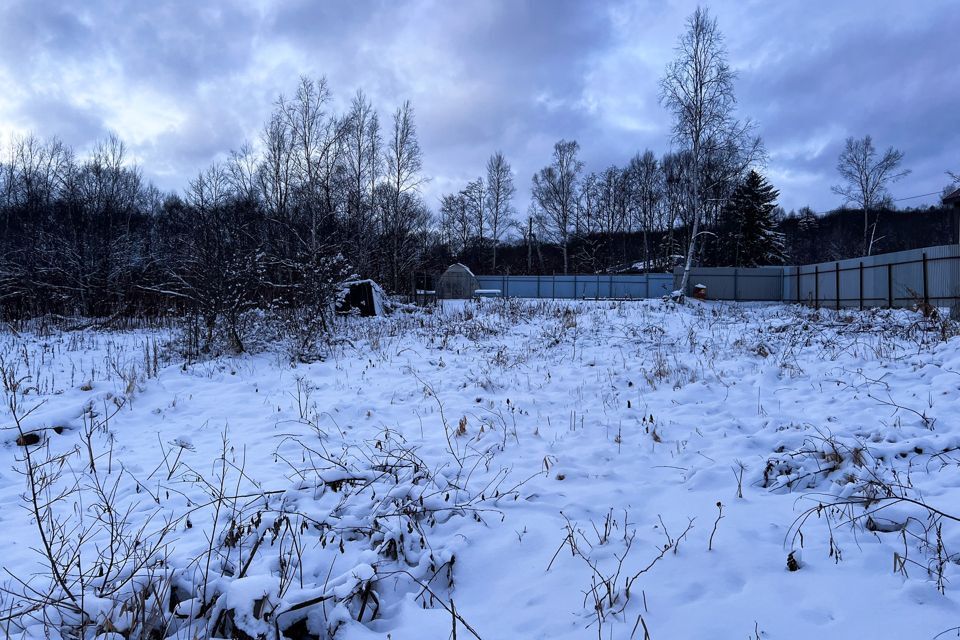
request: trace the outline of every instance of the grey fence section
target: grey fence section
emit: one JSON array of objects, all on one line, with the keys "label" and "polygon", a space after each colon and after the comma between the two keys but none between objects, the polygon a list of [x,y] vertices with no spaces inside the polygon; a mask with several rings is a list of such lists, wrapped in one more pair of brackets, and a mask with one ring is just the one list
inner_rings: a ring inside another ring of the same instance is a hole
[{"label": "grey fence section", "polygon": [[[784,267],[776,266],[772,267],[744,268],[727,267],[717,268],[691,268],[686,295],[692,296],[697,285],[704,285],[707,290],[707,298],[711,299],[743,301],[783,301],[784,281]],[[682,281],[683,267],[678,267],[674,273],[674,290],[679,289]]]},{"label": "grey fence section", "polygon": [[785,268],[784,289],[784,300],[838,308],[908,307],[923,303],[935,306],[949,306],[960,300],[960,246],[946,245],[845,260]]},{"label": "grey fence section", "polygon": [[[795,302],[835,308],[909,307],[924,303],[933,306],[952,306],[960,304],[960,245],[946,245],[893,253],[799,266],[778,266],[751,268],[692,268],[686,295],[693,295],[696,285],[705,285],[708,299],[744,301]],[[478,287],[486,295],[510,297],[570,299],[639,299],[660,297],[680,288],[683,268],[677,268],[673,274],[609,275],[586,274],[539,276],[476,275]]]},{"label": "grey fence section", "polygon": [[495,295],[504,297],[570,299],[640,299],[661,297],[673,291],[673,275],[664,273],[652,273],[636,275],[585,274],[537,276],[476,275],[480,291],[491,292],[487,295]]},{"label": "grey fence section", "polygon": [[[686,295],[693,295],[696,285],[705,285],[708,299],[750,301],[777,301],[802,303],[835,308],[908,307],[923,303],[934,306],[951,306],[960,302],[960,245],[946,245],[808,265],[749,268],[692,268]],[[682,276],[682,267],[674,272],[675,288],[679,289]]]}]

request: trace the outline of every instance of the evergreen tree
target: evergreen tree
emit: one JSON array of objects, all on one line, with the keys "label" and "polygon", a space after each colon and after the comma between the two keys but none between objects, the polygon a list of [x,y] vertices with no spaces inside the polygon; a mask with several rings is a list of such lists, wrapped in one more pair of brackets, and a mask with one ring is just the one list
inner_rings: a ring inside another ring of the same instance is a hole
[{"label": "evergreen tree", "polygon": [[724,208],[718,221],[719,248],[718,264],[725,266],[739,266],[750,267],[782,263],[785,259],[783,234],[778,231],[775,213],[779,192],[770,185],[765,178],[752,169],[747,176],[735,190]]},{"label": "evergreen tree", "polygon": [[819,226],[819,219],[813,210],[808,207],[803,207],[799,212],[795,236],[793,244],[794,248],[791,254],[796,263],[811,263],[817,261],[817,240],[820,234]]}]

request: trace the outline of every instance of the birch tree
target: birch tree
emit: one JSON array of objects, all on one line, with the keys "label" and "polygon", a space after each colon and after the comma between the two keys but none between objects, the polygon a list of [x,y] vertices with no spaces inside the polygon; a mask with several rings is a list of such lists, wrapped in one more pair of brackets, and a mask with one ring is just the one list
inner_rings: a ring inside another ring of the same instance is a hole
[{"label": "birch tree", "polygon": [[360,273],[369,274],[376,258],[374,250],[377,240],[376,234],[371,231],[375,228],[375,187],[382,173],[383,161],[381,154],[382,141],[378,115],[373,106],[362,91],[358,91],[353,99],[347,118],[345,163],[346,179],[346,202],[345,237],[351,260]]},{"label": "birch tree", "polygon": [[422,153],[417,139],[413,108],[408,100],[394,112],[392,131],[385,150],[386,177],[375,195],[380,211],[381,225],[386,245],[388,277],[392,290],[398,291],[401,275],[407,265],[412,264],[419,250],[416,244],[416,235],[426,224],[427,214],[420,197],[419,188],[425,181],[422,175]]},{"label": "birch tree", "polygon": [[870,213],[880,205],[888,196],[887,185],[908,175],[910,170],[900,168],[903,157],[903,152],[890,147],[880,157],[869,134],[861,139],[847,138],[844,149],[838,159],[837,169],[844,184],[832,186],[832,191],[845,199],[845,203],[853,203],[863,210],[864,219],[863,236],[863,255],[871,255],[875,238],[877,219],[870,225]]},{"label": "birch tree", "polygon": [[638,154],[631,159],[628,169],[630,185],[630,202],[634,221],[643,234],[644,270],[648,272],[651,268],[648,237],[650,232],[656,229],[659,206],[663,189],[663,174],[659,166],[657,158],[652,151],[646,150],[642,155]]},{"label": "birch tree", "polygon": [[698,7],[687,21],[687,31],[680,37],[676,50],[678,55],[667,67],[661,82],[661,102],[673,115],[673,141],[690,154],[691,161],[689,202],[691,225],[681,285],[676,297],[682,300],[686,290],[695,253],[701,218],[705,206],[704,195],[710,186],[703,184],[703,169],[707,159],[718,153],[736,152],[729,165],[729,170],[739,172],[763,154],[759,139],[752,136],[752,123],[734,119],[736,101],[733,84],[736,75],[727,62],[727,54],[721,33],[706,9]]},{"label": "birch tree", "polygon": [[544,229],[547,235],[562,248],[564,274],[569,272],[569,258],[568,251],[572,225],[576,213],[578,180],[584,164],[576,157],[580,145],[575,141],[561,140],[554,145],[554,155],[552,164],[542,169],[533,177],[532,192],[533,200],[542,217]]},{"label": "birch tree", "polygon": [[472,221],[471,225],[475,233],[477,251],[478,255],[482,257],[486,242],[485,232],[487,224],[486,191],[482,177],[479,177],[475,180],[468,182],[462,193],[465,199],[469,209],[469,214]]},{"label": "birch tree", "polygon": [[487,178],[486,193],[488,217],[488,223],[492,248],[492,270],[496,270],[497,249],[501,239],[510,225],[512,212],[512,201],[515,191],[511,167],[501,152],[497,151],[489,159],[487,165]]}]

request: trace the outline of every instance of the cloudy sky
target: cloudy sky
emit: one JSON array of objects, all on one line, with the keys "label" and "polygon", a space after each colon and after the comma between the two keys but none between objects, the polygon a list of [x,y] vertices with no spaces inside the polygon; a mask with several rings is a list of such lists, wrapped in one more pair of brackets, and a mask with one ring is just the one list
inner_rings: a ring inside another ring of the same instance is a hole
[{"label": "cloudy sky", "polygon": [[[197,170],[257,135],[278,93],[293,91],[299,75],[326,76],[342,108],[359,87],[369,95],[384,119],[406,98],[414,104],[429,183],[424,192],[433,207],[441,192],[457,188],[481,173],[489,153],[500,149],[514,165],[518,187],[517,209],[524,212],[531,174],[548,161],[553,143],[560,138],[578,139],[588,170],[624,163],[638,150],[668,151],[670,119],[658,102],[658,81],[695,2],[525,0],[297,1],[86,1],[2,0],[0,7],[0,137],[26,132],[58,136],[81,151],[112,130],[127,142],[147,176],[164,189],[180,190]],[[787,2],[706,2],[727,40],[730,62],[738,72],[739,114],[756,119],[770,156],[766,171],[787,209],[808,205],[822,211],[841,204],[831,192],[837,155],[846,137],[871,134],[878,145],[901,148],[912,174],[893,187],[896,199],[940,190],[946,183],[945,169],[960,170],[960,3],[953,1],[820,0]],[[899,203],[904,205],[932,203],[935,195]]]}]

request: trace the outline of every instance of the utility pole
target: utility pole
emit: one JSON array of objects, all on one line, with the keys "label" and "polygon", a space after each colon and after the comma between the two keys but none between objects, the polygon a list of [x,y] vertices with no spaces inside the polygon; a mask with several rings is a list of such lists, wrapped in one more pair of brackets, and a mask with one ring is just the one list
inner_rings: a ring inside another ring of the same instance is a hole
[{"label": "utility pole", "polygon": [[532,217],[528,217],[528,226],[527,243],[528,247],[527,264],[527,274],[532,273],[532,252],[533,230],[533,221]]}]

